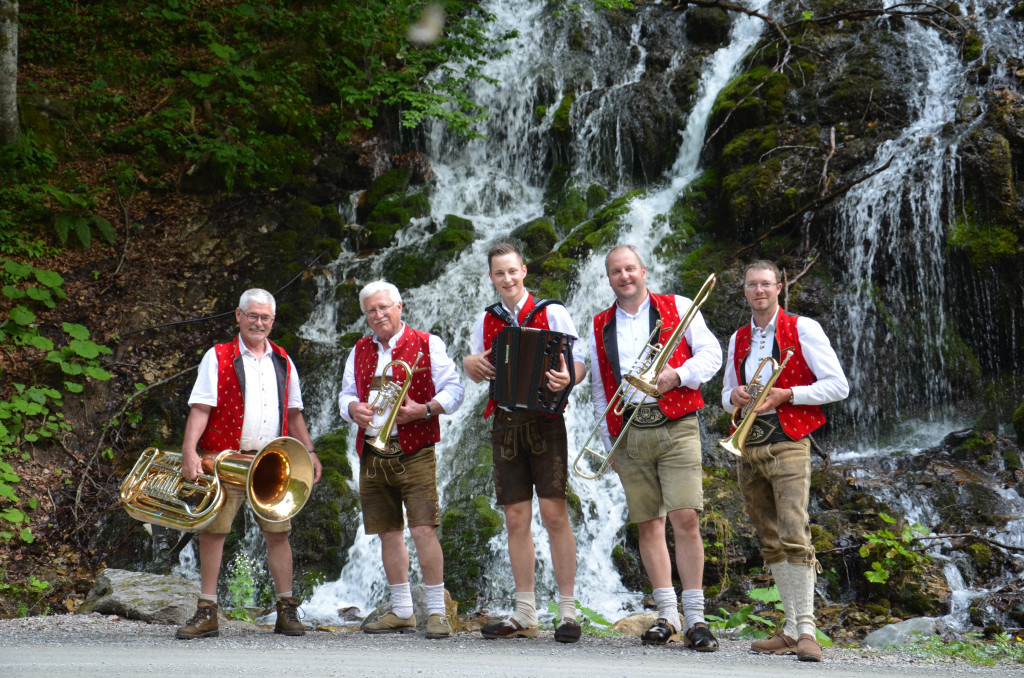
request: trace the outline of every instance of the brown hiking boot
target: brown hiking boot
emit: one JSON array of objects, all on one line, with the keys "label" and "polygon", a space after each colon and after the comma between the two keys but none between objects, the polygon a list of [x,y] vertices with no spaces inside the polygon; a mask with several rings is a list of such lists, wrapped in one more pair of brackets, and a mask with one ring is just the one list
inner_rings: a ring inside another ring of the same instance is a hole
[{"label": "brown hiking boot", "polygon": [[218,615],[218,604],[211,603],[206,605],[200,604],[195,613],[184,625],[178,628],[175,635],[176,639],[192,639],[219,636]]},{"label": "brown hiking boot", "polygon": [[298,600],[293,597],[279,599],[276,604],[277,616],[274,633],[283,634],[289,636],[301,636],[305,634],[305,628],[298,618],[297,612],[298,606]]},{"label": "brown hiking boot", "polygon": [[788,636],[780,630],[771,639],[758,640],[753,642],[750,647],[752,651],[760,653],[781,655],[788,654],[794,654],[797,650],[797,641]]}]

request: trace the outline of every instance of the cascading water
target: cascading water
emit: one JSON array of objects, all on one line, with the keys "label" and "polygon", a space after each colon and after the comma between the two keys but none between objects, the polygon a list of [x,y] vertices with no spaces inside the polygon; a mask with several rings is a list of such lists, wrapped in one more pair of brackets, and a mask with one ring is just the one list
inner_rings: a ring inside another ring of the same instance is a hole
[{"label": "cascading water", "polygon": [[[958,55],[960,47],[935,27],[910,20],[896,37],[900,42],[890,61],[896,73],[912,73],[916,80],[907,84],[912,120],[898,137],[879,145],[872,168],[891,161],[891,167],[853,188],[840,202],[835,251],[840,259],[835,269],[843,274],[835,306],[840,331],[833,339],[851,382],[851,397],[841,407],[852,428],[863,432],[852,446],[834,455],[832,460],[864,484],[884,473],[899,456],[912,456],[938,444],[944,436],[967,420],[959,406],[954,378],[963,367],[950,357],[949,347],[954,321],[947,288],[950,273],[945,246],[946,235],[963,208],[957,204],[960,172],[959,148],[981,118],[981,111],[960,133],[950,133],[960,102],[971,96],[983,101],[984,90],[1005,86],[1009,76],[1005,68],[1006,56],[1015,54],[1022,38],[1019,24],[1009,20],[1005,2],[976,2],[970,18],[986,48],[974,65],[987,63],[993,69],[984,85],[972,84]],[[940,519],[928,494],[893,482],[872,484],[877,497],[892,506],[903,506],[907,520],[934,527]],[[945,570],[952,593],[951,624],[963,628],[969,603],[983,593],[967,587],[954,559],[942,554],[938,541],[932,554],[947,561]],[[1020,520],[1010,520],[1000,529],[985,529],[980,535],[1015,547],[1024,543]],[[1024,500],[1013,490],[1003,491],[1007,515],[1024,512]],[[887,443],[879,441],[877,429],[900,421]]]},{"label": "cascading water", "polygon": [[[486,251],[515,228],[544,213],[544,191],[552,149],[550,140],[551,112],[538,119],[537,107],[572,93],[563,73],[571,59],[563,37],[551,34],[553,23],[543,4],[495,0],[484,7],[495,19],[490,28],[497,35],[516,29],[518,35],[503,58],[487,66],[487,74],[497,82],[478,86],[473,97],[492,114],[480,140],[462,141],[436,125],[429,128],[425,146],[437,180],[431,200],[434,219],[451,213],[471,219],[481,237],[444,271],[435,282],[403,292],[404,319],[411,326],[441,333],[457,363],[468,353],[471,329],[477,313],[496,298],[485,273]],[[649,257],[650,281],[656,286],[663,267],[651,254],[668,227],[655,217],[667,211],[695,175],[710,111],[717,94],[733,75],[764,26],[757,18],[737,17],[727,46],[711,55],[701,77],[694,107],[683,128],[681,149],[664,186],[633,202],[620,240],[633,244]],[[604,55],[602,64],[587,64],[591,85],[572,108],[573,128],[579,130],[571,175],[581,183],[602,182],[621,189],[626,175],[614,94],[643,75],[645,52],[639,45],[645,14],[637,11],[630,31],[634,63],[626,68],[612,55]],[[584,606],[611,615],[637,598],[625,590],[607,559],[625,519],[625,504],[618,481],[608,478],[593,482],[573,478],[572,488],[580,497],[585,524],[574,525],[579,551],[576,596]],[[310,619],[336,620],[339,609],[355,605],[365,613],[387,598],[378,542],[360,531],[339,581],[317,587],[304,609]],[[444,506],[445,492],[483,436],[485,427],[474,416],[487,388],[470,384],[463,407],[453,416],[442,418],[442,442],[438,449],[438,484]],[[585,341],[589,319],[613,300],[604,275],[602,255],[582,265],[576,289],[565,302]],[[335,411],[345,355],[340,352],[315,389],[307,389],[306,399],[318,403],[309,424],[314,436],[335,430],[340,423]],[[579,449],[594,423],[587,381],[579,386],[566,413],[571,450]],[[346,252],[330,266],[320,299],[332,299],[335,281],[346,279],[359,266],[363,282],[380,276],[383,255],[368,268]],[[494,540],[489,589],[480,593],[481,599],[508,597],[512,580],[503,537]],[[305,337],[328,346],[337,341],[332,304],[321,302],[302,332]],[[556,591],[545,533],[535,512],[534,531],[538,561],[537,593],[543,597]],[[399,232],[398,246],[424,239],[430,218]],[[585,10],[582,20],[596,36],[608,29]],[[360,320],[349,331],[366,331]],[[748,5],[760,9],[768,1],[759,0]]]}]

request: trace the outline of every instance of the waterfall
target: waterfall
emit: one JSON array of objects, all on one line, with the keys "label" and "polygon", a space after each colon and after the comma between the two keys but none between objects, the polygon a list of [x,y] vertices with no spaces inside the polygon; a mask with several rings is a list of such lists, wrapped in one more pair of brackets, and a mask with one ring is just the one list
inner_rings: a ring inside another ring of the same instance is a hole
[{"label": "waterfall", "polygon": [[[545,4],[492,0],[482,7],[495,18],[488,29],[495,35],[517,31],[508,53],[483,69],[495,82],[478,84],[473,96],[492,116],[480,129],[486,137],[467,141],[456,137],[436,123],[427,126],[424,145],[437,179],[431,199],[433,217],[415,222],[399,234],[399,245],[423,239],[430,221],[452,213],[472,220],[480,237],[444,270],[435,282],[403,292],[404,320],[412,327],[441,332],[457,365],[469,351],[470,333],[477,314],[497,297],[486,275],[486,250],[518,226],[544,213],[544,192],[551,156],[552,111],[538,115],[539,106],[553,106],[581,89],[571,111],[575,140],[570,174],[579,182],[602,182],[623,193],[626,182],[624,143],[621,138],[616,94],[642,76],[646,55],[639,42],[646,14],[642,11],[623,15],[630,22],[633,65],[623,65],[622,56],[599,51],[598,57],[583,64],[571,52]],[[703,70],[695,103],[682,131],[679,155],[663,183],[632,202],[621,241],[635,245],[647,257],[651,283],[656,290],[664,268],[652,251],[667,233],[663,215],[695,176],[711,106],[763,29],[759,19],[736,15],[728,45],[711,54]],[[571,488],[581,499],[585,524],[574,526],[579,552],[576,594],[582,605],[612,617],[639,597],[626,591],[608,558],[627,513],[621,487],[615,478],[587,481],[572,477]],[[388,598],[378,542],[360,531],[339,580],[318,586],[304,608],[309,619],[336,620],[338,609],[355,605],[365,613]],[[462,456],[476,449],[482,426],[473,415],[486,397],[486,386],[468,383],[465,403],[455,415],[442,418],[442,441],[438,448],[438,484],[442,502]],[[363,283],[381,275],[381,255],[367,266],[348,251],[329,266],[315,314],[302,329],[303,337],[330,346],[337,341],[332,304],[334,285],[359,269]],[[581,265],[578,282],[565,301],[584,342],[592,316],[612,303],[600,253]],[[314,437],[336,430],[340,422],[335,405],[346,355],[339,353],[314,389],[306,388],[305,399],[318,403],[309,422]],[[587,380],[576,389],[566,413],[571,456],[578,450],[594,425]],[[512,581],[503,534],[491,544],[493,555],[485,599],[508,596]],[[555,591],[546,533],[535,510],[533,531],[538,559],[537,595]],[[609,28],[584,6],[578,19],[598,45]],[[419,576],[412,544],[409,539],[413,581]],[[758,9],[768,6],[767,0],[746,3]],[[349,331],[366,332],[365,324],[359,321]],[[692,295],[696,290],[660,290]],[[668,67],[679,68],[678,58]],[[573,73],[574,86],[565,73]]]}]

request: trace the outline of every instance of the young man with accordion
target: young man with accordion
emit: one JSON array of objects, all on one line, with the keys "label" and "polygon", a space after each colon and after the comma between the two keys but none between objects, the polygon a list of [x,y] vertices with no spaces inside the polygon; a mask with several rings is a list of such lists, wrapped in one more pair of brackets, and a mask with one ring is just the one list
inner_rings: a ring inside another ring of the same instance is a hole
[{"label": "young man with accordion", "polygon": [[534,584],[535,550],[531,531],[533,494],[536,487],[541,518],[549,537],[554,572],[559,591],[558,616],[554,637],[557,642],[577,642],[582,632],[576,618],[574,591],[576,564],[576,548],[567,510],[568,480],[567,434],[562,412],[572,386],[585,378],[584,356],[574,324],[562,303],[535,299],[522,285],[527,272],[519,249],[503,242],[488,252],[489,277],[501,300],[481,313],[473,330],[472,353],[463,360],[466,373],[474,382],[491,381],[491,395],[484,417],[494,415],[492,441],[497,502],[503,506],[508,534],[508,548],[516,591],[515,612],[508,619],[482,628],[484,638],[536,637],[538,629]]}]

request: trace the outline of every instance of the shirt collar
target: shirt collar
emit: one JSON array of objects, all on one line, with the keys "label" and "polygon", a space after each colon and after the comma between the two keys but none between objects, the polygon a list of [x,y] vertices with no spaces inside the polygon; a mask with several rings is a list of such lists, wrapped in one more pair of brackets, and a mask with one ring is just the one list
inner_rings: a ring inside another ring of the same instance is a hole
[{"label": "shirt collar", "polygon": [[[238,334],[237,341],[240,355],[245,355],[247,354],[255,358],[255,354],[249,349],[242,338],[241,334]],[[264,356],[269,350],[269,345],[268,341],[264,338]]]},{"label": "shirt collar", "polygon": [[621,314],[623,318],[633,319],[649,313],[649,310],[651,302],[651,296],[649,292],[638,308],[637,312],[635,314],[631,314],[623,309],[616,300],[616,315]]},{"label": "shirt collar", "polygon": [[503,308],[510,313],[510,314],[514,319],[518,319],[519,314],[529,298],[529,292],[524,289],[524,293],[514,307],[510,309],[503,300],[501,303]]},{"label": "shirt collar", "polygon": [[[771,320],[766,326],[764,332],[766,334],[774,336],[778,317],[779,309],[777,309]],[[758,334],[760,331],[752,317],[750,325],[752,334]]]}]

